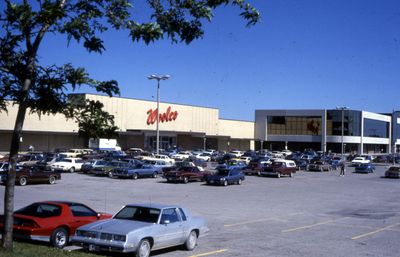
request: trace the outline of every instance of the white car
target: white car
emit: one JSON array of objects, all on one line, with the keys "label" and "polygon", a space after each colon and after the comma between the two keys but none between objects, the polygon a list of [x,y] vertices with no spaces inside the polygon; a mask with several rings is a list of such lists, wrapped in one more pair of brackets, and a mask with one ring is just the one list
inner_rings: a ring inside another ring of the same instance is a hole
[{"label": "white car", "polygon": [[237,158],[241,157],[244,153],[245,152],[237,150],[233,150],[229,152],[229,156],[230,155]]},{"label": "white car", "polygon": [[157,154],[159,155],[150,156],[146,156],[141,159],[144,161],[153,161],[162,160],[172,165],[175,163],[175,160],[166,155],[165,155]]},{"label": "white car", "polygon": [[251,157],[246,156],[242,156],[239,158],[239,162],[240,161],[244,162],[248,165],[252,159]]},{"label": "white car", "polygon": [[85,153],[83,149],[70,149],[66,152],[61,152],[60,155],[65,155],[63,156],[69,157],[76,158],[76,157],[84,155]]},{"label": "white car", "polygon": [[355,157],[352,161],[351,163],[354,165],[365,164],[367,164],[371,162],[370,160],[365,157]]},{"label": "white car", "polygon": [[171,157],[176,160],[181,161],[185,160],[189,158],[190,158],[191,154],[190,152],[186,151],[181,151],[176,154],[172,156]]},{"label": "white car", "polygon": [[81,170],[82,164],[85,162],[80,158],[64,158],[64,159],[58,162],[56,162],[50,165],[51,169],[57,171],[68,171],[72,173],[72,172],[79,171]]},{"label": "white car", "polygon": [[201,153],[194,156],[196,159],[207,161],[210,161],[211,159],[211,158],[210,154],[206,153]]}]

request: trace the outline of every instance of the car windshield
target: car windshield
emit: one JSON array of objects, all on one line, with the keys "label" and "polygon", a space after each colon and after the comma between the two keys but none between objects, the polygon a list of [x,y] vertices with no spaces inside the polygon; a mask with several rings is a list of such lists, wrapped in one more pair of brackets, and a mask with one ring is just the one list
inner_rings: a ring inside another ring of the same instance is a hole
[{"label": "car windshield", "polygon": [[120,219],[138,221],[150,223],[157,223],[159,216],[161,212],[160,209],[151,208],[145,207],[131,206],[127,206],[120,210],[114,217],[114,219]]},{"label": "car windshield", "polygon": [[15,212],[17,214],[18,214],[37,217],[44,218],[59,216],[61,213],[61,209],[59,206],[51,204],[41,203],[34,203]]}]

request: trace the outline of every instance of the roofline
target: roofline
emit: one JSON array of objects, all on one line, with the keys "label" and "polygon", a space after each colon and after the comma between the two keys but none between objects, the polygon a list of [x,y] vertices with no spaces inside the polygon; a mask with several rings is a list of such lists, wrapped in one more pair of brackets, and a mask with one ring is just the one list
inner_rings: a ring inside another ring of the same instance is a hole
[{"label": "roofline", "polygon": [[[186,104],[170,102],[165,102],[163,101],[159,103],[161,103],[178,105],[194,107],[197,107],[209,109],[219,110],[219,108],[213,107],[202,106],[196,105]],[[111,98],[118,98],[132,100],[144,101],[151,102],[158,102],[156,101],[150,100],[137,98],[133,98],[117,96],[111,96]],[[107,95],[98,94],[92,93],[71,93],[68,95],[90,95],[97,96],[110,97]]]}]

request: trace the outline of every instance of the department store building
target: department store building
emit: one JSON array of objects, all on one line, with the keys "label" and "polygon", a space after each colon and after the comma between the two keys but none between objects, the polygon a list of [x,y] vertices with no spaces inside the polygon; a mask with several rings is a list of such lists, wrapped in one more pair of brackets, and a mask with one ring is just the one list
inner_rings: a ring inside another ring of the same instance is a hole
[{"label": "department store building", "polygon": [[[222,150],[239,149],[254,149],[254,122],[223,119],[219,118],[219,110],[215,108],[161,102],[159,127],[160,133],[160,149],[166,149],[175,145],[184,149],[209,148]],[[82,99],[97,100],[103,103],[105,110],[115,116],[115,125],[119,127],[118,142],[123,149],[134,147],[146,149],[156,149],[156,114],[157,102],[153,101],[104,96],[91,94],[75,94],[71,97],[78,97]],[[72,120],[66,120],[63,115],[44,115],[40,118],[35,114],[31,114],[28,110],[24,125],[20,148],[23,152],[32,144],[36,150],[45,151],[53,151],[57,149],[85,148],[88,143],[78,136],[78,125]],[[17,107],[10,104],[8,112],[0,112],[0,151],[5,152],[9,150],[12,132],[14,127],[17,111]]]}]

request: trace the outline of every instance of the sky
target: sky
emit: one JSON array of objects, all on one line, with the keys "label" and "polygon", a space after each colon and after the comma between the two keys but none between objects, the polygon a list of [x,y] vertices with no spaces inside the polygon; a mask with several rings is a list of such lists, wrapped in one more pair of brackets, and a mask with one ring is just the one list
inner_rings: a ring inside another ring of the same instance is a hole
[{"label": "sky", "polygon": [[[250,1],[261,13],[263,19],[256,25],[247,29],[245,20],[239,18],[239,10],[233,7],[218,8],[211,23],[205,23],[205,37],[188,45],[184,43],[173,44],[167,39],[147,45],[141,42],[132,42],[126,32],[109,32],[104,35],[106,50],[103,54],[88,53],[81,47],[73,43],[68,46],[64,37],[49,35],[45,37],[40,53],[40,62],[48,64],[61,64],[69,62],[76,66],[85,67],[93,78],[101,80],[117,79],[121,90],[121,97],[150,100],[156,100],[156,81],[146,79],[150,74],[171,75],[171,79],[161,82],[160,100],[164,102],[219,108],[219,118],[253,121],[255,109],[332,109],[342,106],[374,112],[389,112],[400,109],[400,0],[332,0],[328,1],[314,0],[256,0]],[[137,1],[135,12],[139,14],[144,11],[144,1]],[[95,92],[83,88],[81,92]]]}]

